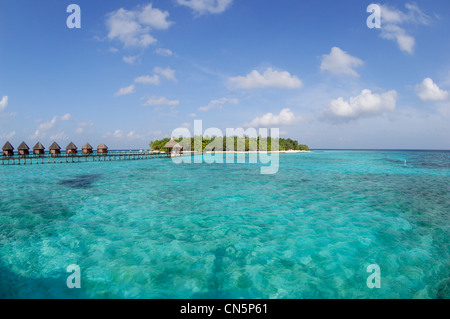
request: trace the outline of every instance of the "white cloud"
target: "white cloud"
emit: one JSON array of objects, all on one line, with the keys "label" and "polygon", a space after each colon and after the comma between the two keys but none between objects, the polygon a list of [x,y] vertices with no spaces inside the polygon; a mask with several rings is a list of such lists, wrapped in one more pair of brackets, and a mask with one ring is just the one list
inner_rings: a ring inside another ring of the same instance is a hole
[{"label": "white cloud", "polygon": [[80,122],[78,125],[80,126],[76,129],[76,133],[79,134],[81,134],[85,132],[86,129],[89,129],[89,131],[91,134],[93,130],[91,129],[94,127],[94,123],[91,121],[87,122]]},{"label": "white cloud", "polygon": [[191,128],[191,123],[187,122],[185,122],[181,124],[181,127],[185,128],[189,128],[187,129]]},{"label": "white cloud", "polygon": [[4,136],[8,139],[12,139],[11,138],[16,135],[16,131],[13,131],[9,133]]},{"label": "white cloud", "polygon": [[107,132],[103,137],[108,138],[108,137],[119,138],[119,139],[124,137],[124,134],[122,130],[118,129],[119,130],[115,130],[112,134],[111,132]]},{"label": "white cloud", "polygon": [[54,116],[51,121],[42,123],[38,126],[38,130],[48,130],[54,127],[57,121],[58,117],[56,116]]},{"label": "white cloud", "polygon": [[303,84],[301,80],[296,76],[291,76],[290,72],[284,71],[280,71],[272,70],[272,68],[268,68],[262,75],[256,70],[251,71],[250,73],[245,76],[240,76],[229,78],[229,81],[234,87],[244,89],[269,88],[269,87],[278,88],[290,89],[301,88]]},{"label": "white cloud", "polygon": [[166,11],[162,11],[158,9],[152,7],[151,3],[142,8],[142,11],[136,11],[138,19],[142,24],[147,25],[155,29],[168,29],[173,22],[167,20],[170,14]]},{"label": "white cloud", "polygon": [[166,78],[175,82],[177,82],[177,80],[175,76],[175,70],[173,70],[168,67],[167,68],[155,67],[153,71],[158,74]]},{"label": "white cloud", "polygon": [[394,24],[409,23],[423,24],[425,25],[429,24],[430,20],[429,16],[422,12],[418,6],[416,5],[406,3],[405,6],[407,10],[405,13],[397,9],[390,7],[386,5],[381,5],[381,14],[382,22]]},{"label": "white cloud", "polygon": [[381,32],[380,36],[385,39],[393,40],[397,42],[397,44],[401,50],[409,54],[413,54],[416,39],[407,33],[404,27],[400,27],[400,25],[408,24],[425,25],[429,24],[430,18],[420,10],[418,6],[410,4],[405,4],[407,11],[405,12],[399,10],[385,5],[380,6],[381,10]]},{"label": "white cloud", "polygon": [[94,125],[94,123],[90,121],[88,122],[80,122],[79,125],[81,127],[85,127],[83,128],[88,127],[93,127]]},{"label": "white cloud", "polygon": [[113,134],[111,135],[115,138],[123,138],[124,136],[123,132],[121,131],[123,130],[115,130]]},{"label": "white cloud", "polygon": [[122,42],[125,47],[130,46],[146,47],[157,41],[149,32],[153,29],[168,29],[172,22],[167,20],[169,15],[168,11],[162,11],[152,7],[152,3],[145,6],[140,6],[133,10],[128,10],[121,8],[108,14],[106,23],[108,30],[108,38],[111,40],[118,40]]},{"label": "white cloud", "polygon": [[4,139],[4,138],[8,140],[15,136],[16,135],[16,131],[12,131],[12,132],[4,134],[1,135],[0,138]]},{"label": "white cloud", "polygon": [[71,114],[67,113],[60,117],[56,116],[53,117],[52,120],[40,124],[33,135],[30,137],[33,139],[46,136],[47,132],[55,127],[58,122],[62,122],[67,121],[71,119]]},{"label": "white cloud", "polygon": [[157,75],[150,76],[146,75],[144,76],[142,76],[135,78],[134,82],[136,83],[147,84],[151,84],[158,85],[160,82],[159,76]]},{"label": "white cloud", "polygon": [[129,64],[134,64],[137,60],[140,57],[138,56],[123,56],[123,61]]},{"label": "white cloud", "polygon": [[130,132],[126,134],[126,138],[130,140],[135,140],[142,139],[143,137],[143,136],[137,133],[135,133],[137,132],[133,130],[131,131]]},{"label": "white cloud", "polygon": [[188,116],[193,118],[198,116],[197,115],[196,113],[191,113],[189,114],[188,115]]},{"label": "white cloud", "polygon": [[322,62],[320,68],[323,71],[328,71],[334,74],[343,75],[349,75],[357,77],[359,75],[353,68],[363,65],[363,61],[361,59],[354,57],[350,55],[346,52],[337,47],[333,47],[329,55],[323,55]]},{"label": "white cloud", "polygon": [[333,122],[341,122],[353,120],[364,117],[376,116],[394,110],[396,106],[397,92],[393,90],[380,94],[372,93],[370,90],[366,89],[362,90],[361,94],[355,97],[351,97],[349,101],[347,101],[342,97],[332,100],[327,108],[323,112],[324,118],[332,121]]},{"label": "white cloud", "polygon": [[135,86],[134,85],[130,85],[130,86],[122,88],[121,88],[113,95],[117,97],[134,93]]},{"label": "white cloud", "polygon": [[66,121],[70,120],[71,116],[72,115],[68,113],[66,114],[65,114],[61,117],[60,118],[61,121]]},{"label": "white cloud", "polygon": [[179,104],[179,101],[177,100],[169,100],[165,97],[158,97],[154,96],[150,98],[142,105],[147,106],[156,106],[161,105],[174,106]]},{"label": "white cloud", "polygon": [[439,101],[447,99],[449,95],[447,91],[440,89],[437,84],[433,82],[434,81],[430,78],[425,78],[422,82],[422,83],[416,86],[416,92],[419,97],[424,101]]},{"label": "white cloud", "polygon": [[127,133],[122,130],[118,129],[113,132],[108,132],[102,137],[107,138],[124,139],[129,140],[142,140],[148,137],[146,136],[151,134],[150,133],[146,135],[142,135],[133,130]]},{"label": "white cloud", "polygon": [[381,35],[382,38],[392,40],[396,40],[398,45],[401,50],[406,52],[412,55],[415,44],[415,40],[412,36],[408,35],[404,29],[396,25],[389,24],[385,26],[384,25]]},{"label": "white cloud", "polygon": [[161,76],[172,81],[177,82],[177,80],[175,76],[175,71],[169,68],[167,68],[155,67],[153,71],[158,74],[151,75],[153,76],[146,75],[135,78],[134,82],[136,83],[147,84],[151,84],[158,85],[160,82],[160,76]]},{"label": "white cloud", "polygon": [[214,108],[222,109],[225,104],[228,103],[234,105],[235,105],[239,103],[239,100],[235,98],[230,99],[228,98],[223,97],[223,98],[218,99],[210,101],[210,102],[207,106],[201,107],[200,106],[199,111],[205,112],[210,110]]},{"label": "white cloud", "polygon": [[233,0],[177,0],[178,4],[186,6],[191,8],[195,13],[199,14],[203,14],[207,13],[216,14],[224,12],[232,3]]},{"label": "white cloud", "polygon": [[271,113],[267,113],[260,117],[255,118],[251,123],[244,125],[250,127],[258,128],[259,127],[266,127],[266,128],[278,126],[285,126],[292,125],[305,121],[301,116],[295,116],[293,112],[288,108],[284,108],[278,115]]},{"label": "white cloud", "polygon": [[6,108],[8,104],[8,96],[3,96],[1,100],[0,101],[0,111],[3,111],[5,108],[6,110]]},{"label": "white cloud", "polygon": [[55,140],[68,140],[68,135],[67,137],[63,131],[61,131],[55,134],[50,136],[50,139]]},{"label": "white cloud", "polygon": [[173,54],[173,52],[169,49],[159,48],[155,50],[156,53],[162,56],[172,56]]}]

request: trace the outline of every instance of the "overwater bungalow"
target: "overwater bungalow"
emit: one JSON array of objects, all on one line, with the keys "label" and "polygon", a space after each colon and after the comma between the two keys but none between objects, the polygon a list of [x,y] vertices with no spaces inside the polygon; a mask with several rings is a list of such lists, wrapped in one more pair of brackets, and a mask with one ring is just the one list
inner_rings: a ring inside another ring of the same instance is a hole
[{"label": "overwater bungalow", "polygon": [[76,145],[72,142],[71,142],[67,145],[66,150],[66,154],[75,154],[77,153],[77,149]]},{"label": "overwater bungalow", "polygon": [[50,146],[49,151],[50,149],[50,154],[55,155],[59,155],[61,152],[61,148],[56,142],[52,142],[54,143]]},{"label": "overwater bungalow", "polygon": [[2,152],[3,156],[13,156],[14,154],[14,147],[11,145],[9,141],[7,141],[4,146],[3,145]]},{"label": "overwater bungalow", "polygon": [[19,145],[18,150],[18,154],[21,155],[29,155],[29,149],[28,145],[24,142],[23,142]]},{"label": "overwater bungalow", "polygon": [[177,143],[172,137],[171,140],[165,144],[164,148],[166,152],[172,156],[177,156],[181,155],[181,150],[182,148],[179,143]]},{"label": "overwater bungalow", "polygon": [[87,143],[82,146],[82,153],[85,154],[92,154],[93,152],[93,147],[88,143]]},{"label": "overwater bungalow", "polygon": [[[15,157],[14,148],[9,142],[6,142],[2,149],[3,157],[0,153],[0,165],[13,165],[63,163],[72,163],[106,161],[139,160],[179,156],[181,148],[178,143],[169,148],[167,152],[159,152],[162,154],[153,154],[149,152],[140,151],[118,152],[108,152],[108,147],[102,143],[98,146],[98,153],[93,153],[93,147],[87,142],[82,148],[82,154],[77,154],[77,147],[71,141],[66,149],[66,153],[61,153],[61,147],[54,141],[49,148],[49,154],[45,153],[45,147],[38,141],[31,151],[26,143],[22,142],[18,148],[18,155]],[[94,154],[92,155],[86,155],[87,154]]]},{"label": "overwater bungalow", "polygon": [[33,153],[36,155],[44,155],[45,151],[45,147],[39,142],[37,142],[35,146],[33,148]]},{"label": "overwater bungalow", "polygon": [[108,153],[108,147],[103,143],[101,143],[97,148],[97,153],[101,154],[105,154]]}]

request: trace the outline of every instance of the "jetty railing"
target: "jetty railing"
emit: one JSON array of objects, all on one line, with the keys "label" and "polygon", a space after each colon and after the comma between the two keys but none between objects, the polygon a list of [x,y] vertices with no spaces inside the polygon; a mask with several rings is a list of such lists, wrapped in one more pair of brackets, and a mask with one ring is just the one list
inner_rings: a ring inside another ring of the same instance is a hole
[{"label": "jetty railing", "polygon": [[96,153],[96,152],[88,154],[84,153],[70,154],[65,153],[55,154],[46,153],[41,155],[32,154],[26,155],[20,155],[16,154],[11,156],[0,156],[1,165],[25,165],[40,164],[73,163],[104,161],[113,161],[136,160],[144,160],[156,158],[162,158],[171,157],[171,154],[167,153],[140,152],[134,151],[129,152],[123,151],[108,151],[108,153]]}]

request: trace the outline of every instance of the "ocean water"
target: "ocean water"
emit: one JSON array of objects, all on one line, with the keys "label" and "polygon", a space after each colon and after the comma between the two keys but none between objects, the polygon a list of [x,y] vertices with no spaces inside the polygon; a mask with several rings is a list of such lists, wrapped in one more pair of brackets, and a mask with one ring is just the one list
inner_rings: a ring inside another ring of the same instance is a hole
[{"label": "ocean water", "polygon": [[[450,298],[450,152],[386,151],[317,151],[312,153],[280,154],[280,168],[276,175],[260,175],[260,164],[174,164],[169,158],[135,161],[15,166],[0,166],[0,298]],[[70,289],[66,287],[67,265],[78,264],[81,270],[81,289]],[[367,266],[378,264],[381,271],[381,288],[367,288]]]}]

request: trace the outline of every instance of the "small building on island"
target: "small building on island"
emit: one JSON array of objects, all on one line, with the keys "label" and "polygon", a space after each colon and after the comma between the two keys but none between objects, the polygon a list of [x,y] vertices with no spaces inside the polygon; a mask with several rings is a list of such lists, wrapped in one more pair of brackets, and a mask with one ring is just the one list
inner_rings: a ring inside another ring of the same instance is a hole
[{"label": "small building on island", "polygon": [[59,155],[61,152],[61,148],[56,142],[52,142],[54,143],[49,147],[50,154],[53,155]]},{"label": "small building on island", "polygon": [[172,137],[171,140],[165,144],[164,148],[166,152],[172,156],[180,156],[181,154],[181,150],[182,148],[179,143],[177,143]]},{"label": "small building on island", "polygon": [[44,155],[45,151],[45,147],[39,142],[37,142],[35,146],[33,148],[33,153],[36,155]]},{"label": "small building on island", "polygon": [[14,147],[11,145],[9,141],[7,141],[4,146],[3,145],[2,152],[3,156],[13,156],[14,154]]},{"label": "small building on island", "polygon": [[82,153],[85,154],[92,154],[93,152],[93,147],[88,143],[87,143],[82,146]]},{"label": "small building on island", "polygon": [[108,147],[103,143],[101,143],[97,148],[97,153],[102,154],[107,154],[108,152]]},{"label": "small building on island", "polygon": [[19,145],[18,150],[18,154],[21,155],[29,155],[29,148],[27,144],[24,141]]},{"label": "small building on island", "polygon": [[71,142],[67,145],[66,150],[66,154],[75,154],[77,153],[77,149],[76,145],[72,142]]}]

